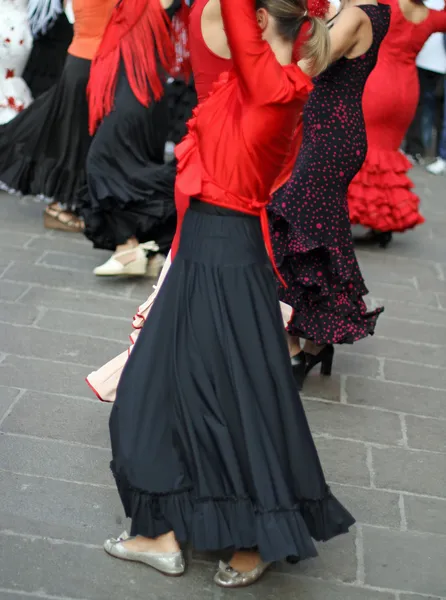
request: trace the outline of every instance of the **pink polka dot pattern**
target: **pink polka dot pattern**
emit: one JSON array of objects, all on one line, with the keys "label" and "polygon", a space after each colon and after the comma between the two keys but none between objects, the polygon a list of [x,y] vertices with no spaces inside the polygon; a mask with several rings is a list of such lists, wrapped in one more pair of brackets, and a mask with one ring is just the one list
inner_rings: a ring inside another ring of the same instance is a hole
[{"label": "pink polka dot pattern", "polygon": [[355,255],[348,213],[347,192],[349,184],[362,165],[367,154],[367,142],[361,101],[365,83],[376,62],[380,44],[388,29],[390,18],[390,8],[384,5],[361,5],[361,9],[369,16],[373,31],[373,44],[364,55],[355,59],[342,58],[315,79],[315,86],[304,111],[304,134],[301,150],[290,179],[275,195],[269,207],[271,237],[277,266],[288,287],[278,286],[280,299],[293,307],[293,316],[288,328],[290,333],[319,343],[352,343],[373,333],[382,307],[368,313],[362,297],[368,293]]}]

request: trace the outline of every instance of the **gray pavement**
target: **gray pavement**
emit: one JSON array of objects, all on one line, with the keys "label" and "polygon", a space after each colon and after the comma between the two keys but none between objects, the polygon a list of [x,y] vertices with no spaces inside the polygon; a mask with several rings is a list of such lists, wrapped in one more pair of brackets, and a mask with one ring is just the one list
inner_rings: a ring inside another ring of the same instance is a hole
[{"label": "gray pavement", "polygon": [[320,557],[294,567],[280,565],[254,588],[237,592],[218,591],[211,582],[214,565],[203,556],[194,556],[187,575],[180,580],[166,579],[144,567],[115,561],[100,550],[104,538],[122,532],[126,523],[109,471],[108,415],[111,408],[96,401],[83,381],[86,374],[126,347],[131,317],[150,289],[151,281],[106,281],[95,279],[90,271],[108,255],[92,249],[81,236],[47,232],[42,228],[41,206],[30,199],[19,200],[1,194],[0,203],[0,600],[48,599],[221,600],[232,597],[242,600],[446,600],[446,178],[435,178],[418,171],[414,173],[427,222],[416,231],[398,237],[387,251],[375,249],[358,252],[374,305],[384,303],[386,307],[374,337],[336,351],[334,376],[324,380],[315,373],[306,384],[305,405],[327,475],[336,493],[359,519],[352,533],[320,546]]}]

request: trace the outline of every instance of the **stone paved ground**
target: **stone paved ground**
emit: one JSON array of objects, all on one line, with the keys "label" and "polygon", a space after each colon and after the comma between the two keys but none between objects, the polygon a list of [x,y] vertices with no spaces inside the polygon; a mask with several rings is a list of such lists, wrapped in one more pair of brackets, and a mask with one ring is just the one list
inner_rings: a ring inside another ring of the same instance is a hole
[{"label": "stone paved ground", "polygon": [[306,384],[305,403],[326,472],[338,496],[350,507],[360,523],[352,533],[320,547],[320,558],[291,568],[280,566],[255,588],[230,594],[212,586],[213,565],[197,556],[183,580],[169,580],[141,566],[116,562],[100,549],[105,536],[124,530],[123,514],[108,470],[109,452],[107,421],[110,407],[97,402],[82,381],[87,372],[125,348],[131,317],[149,290],[149,281],[98,281],[90,270],[107,255],[93,250],[77,235],[47,233],[42,229],[41,206],[30,200],[17,201],[2,194],[0,205],[0,600],[48,599],[217,600],[233,597],[239,600],[397,600],[446,599],[446,178],[434,179],[418,171],[415,176],[429,223],[417,231],[398,237],[387,251],[375,249],[359,253],[374,304],[386,303],[375,337],[337,352],[333,377],[324,381],[316,374]]}]

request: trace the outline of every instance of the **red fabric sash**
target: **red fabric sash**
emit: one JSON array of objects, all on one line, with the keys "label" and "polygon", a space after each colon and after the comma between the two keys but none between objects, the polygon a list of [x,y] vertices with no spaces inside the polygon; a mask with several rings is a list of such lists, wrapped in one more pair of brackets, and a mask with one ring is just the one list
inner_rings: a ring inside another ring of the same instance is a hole
[{"label": "red fabric sash", "polygon": [[100,45],[91,66],[89,82],[87,91],[89,104],[89,129],[91,136],[105,116],[113,110],[115,94],[120,62],[123,61],[130,87],[138,101],[146,107],[153,100],[160,100],[164,91],[162,73],[189,75],[187,32],[187,21],[188,7],[184,4],[171,23],[159,0],[121,0],[114,9]]}]

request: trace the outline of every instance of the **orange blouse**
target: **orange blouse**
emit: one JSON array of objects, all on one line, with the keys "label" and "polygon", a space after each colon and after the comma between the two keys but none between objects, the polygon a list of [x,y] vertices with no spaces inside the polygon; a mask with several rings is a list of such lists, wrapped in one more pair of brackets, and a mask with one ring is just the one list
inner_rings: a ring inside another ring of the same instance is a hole
[{"label": "orange blouse", "polygon": [[312,87],[310,78],[295,64],[281,66],[267,42],[262,39],[255,15],[254,0],[221,0],[222,15],[234,66],[230,73],[223,74],[208,99],[195,109],[194,117],[189,123],[189,133],[177,147],[177,186],[182,193],[206,202],[261,217],[262,228],[269,254],[272,259],[266,210],[272,191],[284,183],[291,173],[301,137],[301,113]]},{"label": "orange blouse", "polygon": [[115,4],[117,0],[73,0],[73,11],[75,20],[74,25],[74,35],[73,40],[68,49],[68,53],[74,56],[85,59],[92,60],[100,43]]}]

